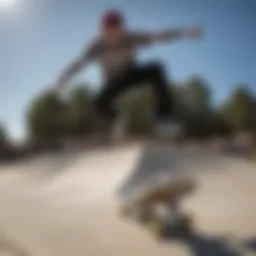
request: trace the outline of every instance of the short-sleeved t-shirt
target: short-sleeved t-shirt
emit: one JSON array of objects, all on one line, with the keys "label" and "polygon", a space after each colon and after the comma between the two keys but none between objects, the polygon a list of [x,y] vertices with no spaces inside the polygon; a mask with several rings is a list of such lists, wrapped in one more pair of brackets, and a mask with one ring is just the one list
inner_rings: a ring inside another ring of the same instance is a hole
[{"label": "short-sleeved t-shirt", "polygon": [[110,45],[105,42],[103,38],[98,38],[93,41],[85,51],[83,55],[85,61],[95,61],[99,63],[103,72],[104,78],[109,78],[117,76],[123,73],[128,68],[132,65],[136,63],[136,53],[138,49],[143,46],[146,46],[152,42],[150,35],[141,34],[137,33],[127,33],[124,37],[122,41],[116,45]]}]

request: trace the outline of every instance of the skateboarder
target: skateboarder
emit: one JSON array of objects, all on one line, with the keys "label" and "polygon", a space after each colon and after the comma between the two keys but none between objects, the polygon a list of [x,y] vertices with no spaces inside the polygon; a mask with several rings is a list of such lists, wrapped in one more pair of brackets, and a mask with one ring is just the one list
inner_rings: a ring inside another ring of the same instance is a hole
[{"label": "skateboarder", "polygon": [[[199,37],[201,34],[201,27],[195,26],[183,29],[167,29],[162,31],[150,32],[137,32],[131,31],[127,28],[124,16],[119,12],[115,10],[105,11],[101,18],[100,25],[100,34],[82,53],[60,76],[57,83],[57,88],[60,89],[64,87],[71,78],[88,64],[93,61],[99,62],[102,68],[104,76],[104,85],[96,100],[95,104],[98,114],[102,117],[111,121],[117,118],[117,113],[112,102],[123,93],[146,82],[148,84],[154,88],[154,94],[156,98],[157,106],[156,112],[158,120],[157,131],[162,135],[168,132],[175,134],[179,131],[179,124],[174,120],[173,113],[173,101],[169,91],[169,82],[165,74],[163,65],[158,62],[149,62],[144,64],[140,64],[135,57],[136,50],[153,44],[159,42],[166,42],[183,39]],[[117,126],[122,127],[121,123]]]}]

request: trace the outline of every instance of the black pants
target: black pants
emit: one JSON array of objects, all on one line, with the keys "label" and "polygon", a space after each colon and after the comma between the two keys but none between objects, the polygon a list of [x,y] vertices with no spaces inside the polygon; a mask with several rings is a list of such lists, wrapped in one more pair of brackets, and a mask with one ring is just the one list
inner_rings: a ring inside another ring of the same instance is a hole
[{"label": "black pants", "polygon": [[102,90],[96,100],[96,108],[99,115],[104,118],[108,120],[113,120],[116,116],[116,111],[113,106],[113,102],[117,97],[126,92],[130,89],[140,86],[146,82],[154,88],[154,94],[156,98],[157,108],[156,110],[157,118],[163,118],[171,116],[173,110],[172,103],[171,95],[167,81],[164,72],[164,68],[160,64],[156,63],[151,63],[141,66],[133,66],[118,78],[112,79],[106,82]]}]

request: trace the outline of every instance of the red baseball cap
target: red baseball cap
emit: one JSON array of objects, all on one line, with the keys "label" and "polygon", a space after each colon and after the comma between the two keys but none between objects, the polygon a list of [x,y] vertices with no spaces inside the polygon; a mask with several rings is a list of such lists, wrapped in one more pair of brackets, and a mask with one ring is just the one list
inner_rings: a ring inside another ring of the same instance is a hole
[{"label": "red baseball cap", "polygon": [[124,21],[124,17],[123,16],[119,11],[114,10],[110,10],[103,13],[101,20],[101,24],[106,27],[114,27],[118,26],[123,25]]}]

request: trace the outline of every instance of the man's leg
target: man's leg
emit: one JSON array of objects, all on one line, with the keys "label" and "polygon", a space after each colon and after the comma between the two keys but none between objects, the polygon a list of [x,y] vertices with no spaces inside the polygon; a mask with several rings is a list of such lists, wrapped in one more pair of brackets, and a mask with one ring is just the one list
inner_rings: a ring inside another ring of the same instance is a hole
[{"label": "man's leg", "polygon": [[96,101],[96,107],[100,115],[106,119],[113,120],[116,116],[116,111],[113,105],[114,100],[121,94],[132,88],[140,86],[147,82],[149,86],[153,87],[155,92],[157,104],[157,118],[164,121],[169,119],[173,117],[173,111],[174,109],[172,96],[168,84],[167,80],[164,73],[164,68],[158,63],[150,63],[145,65],[139,66],[135,66],[131,68],[122,76],[116,79],[111,80],[106,83],[102,91],[98,97]]},{"label": "man's leg", "polygon": [[168,118],[172,117],[174,108],[173,105],[173,101],[172,96],[169,85],[166,78],[164,68],[162,65],[156,62],[153,62],[137,68],[138,69],[134,71],[136,78],[138,82],[148,82],[148,85],[153,87],[155,93],[157,106],[156,107],[157,116],[159,119]]},{"label": "man's leg", "polygon": [[126,127],[126,122],[125,117],[118,114],[114,104],[116,99],[122,94],[132,87],[133,83],[136,79],[134,79],[132,72],[128,72],[115,79],[112,79],[106,82],[102,90],[96,100],[96,109],[99,116],[106,120],[110,121],[114,121],[112,128],[113,139],[119,141],[124,136]]},{"label": "man's leg", "polygon": [[96,109],[99,116],[106,120],[111,121],[113,121],[116,117],[118,113],[114,106],[114,102],[117,98],[128,90],[132,86],[132,82],[135,81],[129,71],[129,75],[128,73],[115,79],[112,79],[108,81],[103,85],[103,89],[102,90],[99,94],[96,100]]},{"label": "man's leg", "polygon": [[113,120],[117,113],[113,106],[114,100],[120,95],[124,93],[128,90],[142,85],[142,82],[148,82],[152,86],[153,86],[156,94],[157,106],[157,114],[158,118],[170,116],[172,108],[171,107],[172,100],[170,98],[170,92],[164,75],[163,68],[158,64],[154,63],[150,63],[142,66],[132,66],[129,70],[119,77],[115,79],[111,79],[106,82],[103,86],[103,88],[96,100],[96,105],[97,111],[99,115],[108,120]]},{"label": "man's leg", "polygon": [[119,91],[115,84],[105,84],[102,90],[97,97],[95,102],[97,114],[102,118],[108,121],[112,121],[116,116],[116,111],[113,106],[113,102],[117,95],[118,95],[118,91]]},{"label": "man's leg", "polygon": [[157,116],[158,120],[157,131],[160,135],[178,135],[181,131],[181,127],[175,122],[174,115],[174,103],[173,98],[170,87],[168,83],[165,75],[164,68],[161,64],[157,63],[150,63],[143,66],[135,68],[133,72],[133,77],[135,77],[137,82],[148,82],[148,84],[154,88],[157,104]]}]

